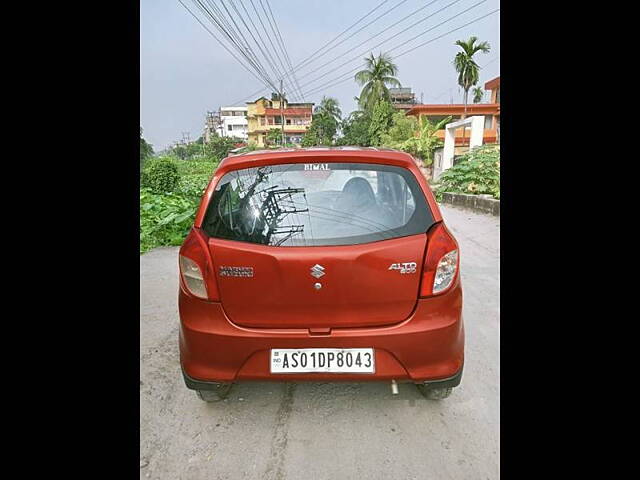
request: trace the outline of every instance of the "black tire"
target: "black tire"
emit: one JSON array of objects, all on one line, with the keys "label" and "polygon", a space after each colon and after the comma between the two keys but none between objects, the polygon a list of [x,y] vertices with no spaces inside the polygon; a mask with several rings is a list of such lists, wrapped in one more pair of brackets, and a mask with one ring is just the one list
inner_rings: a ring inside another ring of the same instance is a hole
[{"label": "black tire", "polygon": [[219,386],[216,390],[196,390],[196,395],[202,400],[206,402],[216,402],[225,399],[228,395],[230,391],[232,384],[224,384]]},{"label": "black tire", "polygon": [[421,394],[426,398],[430,400],[441,400],[446,398],[450,396],[452,392],[453,388],[451,387],[440,388],[436,387],[431,387],[427,385],[422,384],[418,384],[417,387]]}]

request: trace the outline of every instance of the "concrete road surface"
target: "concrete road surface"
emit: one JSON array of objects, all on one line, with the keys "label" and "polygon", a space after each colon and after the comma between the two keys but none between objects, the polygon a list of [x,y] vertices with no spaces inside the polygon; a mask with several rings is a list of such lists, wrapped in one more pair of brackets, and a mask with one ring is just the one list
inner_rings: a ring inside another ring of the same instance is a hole
[{"label": "concrete road surface", "polygon": [[466,361],[462,383],[449,398],[439,402],[425,400],[412,384],[399,384],[399,395],[392,396],[389,383],[360,384],[302,383],[248,383],[235,385],[228,400],[210,404],[203,402],[184,386],[179,366],[177,296],[178,281],[177,248],[158,248],[140,257],[141,302],[140,309],[140,477],[154,479],[454,479],[499,479],[499,372],[499,253],[499,218],[443,207],[443,216],[460,243],[464,295],[464,316],[466,332]]}]

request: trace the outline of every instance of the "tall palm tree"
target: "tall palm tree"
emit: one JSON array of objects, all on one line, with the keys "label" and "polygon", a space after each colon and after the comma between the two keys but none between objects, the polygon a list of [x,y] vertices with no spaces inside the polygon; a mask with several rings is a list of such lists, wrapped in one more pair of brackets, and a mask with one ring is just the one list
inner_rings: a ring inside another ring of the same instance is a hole
[{"label": "tall palm tree", "polygon": [[330,97],[323,96],[323,97],[319,105],[314,108],[314,114],[326,115],[336,120],[336,122],[340,122],[342,113],[337,99]]},{"label": "tall palm tree", "polygon": [[491,50],[489,43],[485,41],[476,44],[478,37],[472,36],[467,41],[459,40],[454,43],[463,50],[456,54],[453,63],[458,75],[458,84],[464,89],[464,114],[461,118],[466,118],[469,89],[477,84],[479,79],[479,73],[480,67],[475,61],[473,57],[477,52],[487,53]]},{"label": "tall palm tree", "polygon": [[355,74],[355,79],[359,84],[364,86],[359,97],[359,103],[361,107],[370,112],[378,100],[382,99],[389,100],[389,93],[388,86],[402,87],[399,81],[396,77],[398,70],[397,65],[393,63],[392,59],[387,53],[381,53],[376,58],[372,53],[369,58],[365,58],[366,68],[360,71]]},{"label": "tall palm tree", "polygon": [[473,91],[473,103],[476,104],[481,102],[483,98],[484,95],[484,91],[479,87],[474,87]]}]

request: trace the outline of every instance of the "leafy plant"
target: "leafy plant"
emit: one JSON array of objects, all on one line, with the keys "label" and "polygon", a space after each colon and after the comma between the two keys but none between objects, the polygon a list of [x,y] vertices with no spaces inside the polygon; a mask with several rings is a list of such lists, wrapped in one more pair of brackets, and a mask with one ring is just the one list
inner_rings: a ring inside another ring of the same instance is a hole
[{"label": "leafy plant", "polygon": [[310,147],[320,145],[320,140],[318,136],[317,132],[313,125],[307,131],[304,136],[301,143],[301,147]]},{"label": "leafy plant", "polygon": [[395,111],[390,102],[386,100],[379,100],[373,108],[370,122],[368,128],[368,133],[371,146],[377,146],[381,145],[383,135],[387,133],[392,124],[392,118]]},{"label": "leafy plant", "polygon": [[419,129],[416,136],[409,139],[401,144],[399,148],[415,155],[422,159],[425,166],[432,165],[435,150],[445,144],[437,135],[438,131],[444,128],[445,125],[451,121],[451,117],[447,117],[436,123],[432,123],[427,117],[421,117],[419,125]]},{"label": "leafy plant", "polygon": [[415,116],[407,116],[403,111],[399,111],[393,114],[392,119],[391,126],[388,131],[382,135],[382,145],[389,146],[392,148],[397,148],[395,145],[414,137],[418,128],[418,122]]},{"label": "leafy plant", "polygon": [[363,111],[358,110],[351,113],[347,118],[343,120],[341,125],[342,135],[336,142],[337,145],[370,146],[371,142],[369,132],[370,115]]},{"label": "leafy plant", "polygon": [[341,112],[338,101],[335,98],[323,96],[320,104],[315,108],[312,123],[303,140],[302,146],[329,145],[333,144],[340,122]]},{"label": "leafy plant", "polygon": [[164,157],[154,158],[148,161],[142,173],[141,178],[142,186],[147,188],[156,193],[165,193],[174,191],[178,185],[179,179],[179,175],[177,166],[171,159]]},{"label": "leafy plant", "polygon": [[443,145],[443,141],[437,136],[437,132],[442,129],[451,119],[451,117],[447,117],[436,123],[431,123],[427,117],[421,117],[419,122],[413,117],[408,117],[403,113],[396,113],[393,117],[393,122],[387,133],[382,136],[382,145],[404,151],[422,159],[425,166],[432,164],[435,150]]},{"label": "leafy plant", "polygon": [[474,194],[489,194],[498,199],[500,198],[500,147],[496,144],[487,144],[473,149],[461,156],[458,163],[442,173],[439,179],[439,185],[435,192],[438,200],[442,199],[442,193],[447,192]]},{"label": "leafy plant", "polygon": [[281,129],[270,129],[266,136],[266,140],[267,146],[277,145],[281,143],[282,139],[282,133]]},{"label": "leafy plant", "polygon": [[472,91],[473,93],[473,103],[476,104],[480,103],[482,101],[484,94],[484,92],[481,87],[474,87]]},{"label": "leafy plant", "polygon": [[139,146],[140,152],[140,169],[142,170],[144,166],[145,161],[154,154],[154,152],[151,144],[147,143],[143,136],[143,130],[140,126],[140,148]]},{"label": "leafy plant", "polygon": [[196,160],[186,161],[175,161],[181,178],[188,175],[205,174],[210,176],[217,168],[218,162],[216,161],[212,161],[208,159],[194,161]]},{"label": "leafy plant", "polygon": [[144,187],[140,192],[140,254],[156,247],[170,245],[176,246],[181,244],[188,233],[194,219],[199,203],[199,198],[185,196],[177,194],[158,194]]},{"label": "leafy plant", "polygon": [[195,197],[199,200],[204,192],[213,174],[192,174],[180,178],[180,180],[176,192],[188,197]]}]

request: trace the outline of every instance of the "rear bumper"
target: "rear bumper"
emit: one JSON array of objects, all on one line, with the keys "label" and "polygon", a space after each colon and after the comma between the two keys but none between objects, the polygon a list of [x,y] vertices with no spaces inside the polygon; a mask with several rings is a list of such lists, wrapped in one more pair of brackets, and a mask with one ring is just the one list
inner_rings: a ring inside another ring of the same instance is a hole
[{"label": "rear bumper", "polygon": [[[459,384],[464,360],[464,330],[462,316],[462,292],[458,281],[452,290],[441,296],[419,300],[414,312],[407,320],[392,326],[366,328],[335,328],[327,335],[313,335],[306,329],[261,329],[240,327],[229,320],[220,303],[202,301],[185,294],[180,288],[179,299],[180,323],[180,358],[186,385],[192,389],[211,389],[214,384],[249,380],[264,381],[347,381],[354,382],[392,380],[419,383],[443,382],[443,386],[455,386]],[[358,348],[374,347],[376,372],[372,374],[338,374],[316,373],[294,374],[271,374],[269,361],[271,348]]]},{"label": "rear bumper", "polygon": [[[217,390],[222,382],[203,381],[194,379],[187,375],[183,368],[182,372],[185,384],[190,390]],[[461,383],[463,368],[461,368],[456,374],[451,377],[437,380],[430,380],[423,382],[431,387],[439,388],[456,387]]]}]

